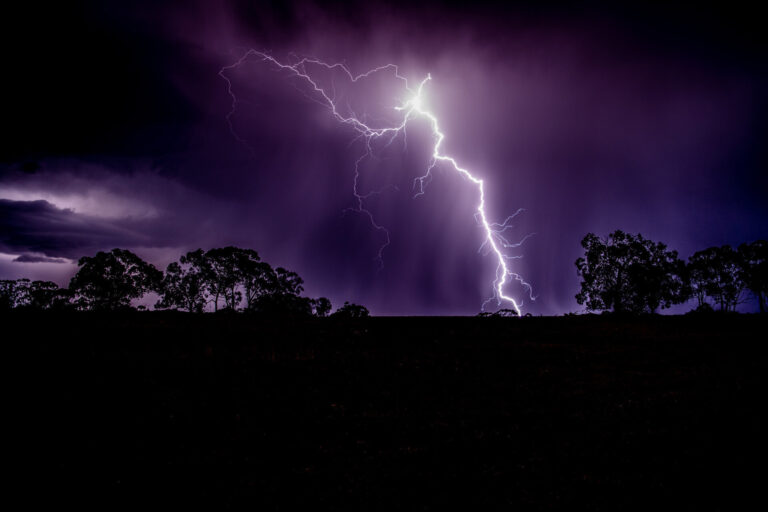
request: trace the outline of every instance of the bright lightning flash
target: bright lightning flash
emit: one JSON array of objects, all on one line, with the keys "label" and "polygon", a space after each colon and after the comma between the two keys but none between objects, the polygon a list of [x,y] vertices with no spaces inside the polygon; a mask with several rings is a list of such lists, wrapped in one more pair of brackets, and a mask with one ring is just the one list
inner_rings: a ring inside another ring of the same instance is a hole
[{"label": "bright lightning flash", "polygon": [[[438,163],[444,163],[475,185],[480,195],[475,216],[484,231],[485,239],[480,249],[494,254],[497,263],[492,296],[483,303],[482,308],[494,300],[498,307],[507,301],[520,316],[523,302],[505,294],[504,289],[510,280],[516,280],[523,286],[531,300],[535,300],[531,286],[517,273],[511,270],[511,260],[522,258],[505,254],[503,249],[520,247],[531,234],[516,242],[510,242],[503,233],[512,227],[511,221],[524,210],[520,209],[501,223],[490,222],[486,214],[484,181],[460,166],[454,158],[442,152],[442,146],[445,136],[441,130],[436,116],[425,108],[423,99],[425,85],[432,80],[429,74],[420,82],[415,90],[408,85],[408,80],[400,74],[398,66],[389,64],[375,68],[358,75],[353,75],[345,65],[340,63],[329,64],[318,59],[302,58],[291,64],[283,63],[266,53],[250,49],[237,61],[221,69],[218,74],[227,82],[227,90],[232,99],[232,107],[226,118],[233,135],[237,140],[244,142],[234,130],[231,119],[235,112],[238,101],[226,72],[240,66],[251,59],[267,62],[305,82],[317,96],[313,99],[324,105],[339,122],[352,127],[365,142],[366,152],[356,160],[353,190],[357,205],[354,210],[366,216],[373,228],[385,234],[386,242],[379,248],[378,261],[383,264],[382,252],[390,243],[389,231],[377,223],[373,215],[364,205],[364,200],[372,194],[360,194],[358,188],[360,163],[373,155],[373,141],[384,138],[388,146],[401,133],[404,137],[407,124],[412,120],[420,117],[426,120],[431,127],[434,143],[432,154],[425,174],[415,179],[416,196],[423,195],[425,186],[431,178],[431,172]],[[390,72],[403,83],[409,99],[402,104],[393,107],[401,116],[399,121],[391,126],[373,127],[365,119],[353,114],[343,115],[336,99],[335,90],[328,91],[307,69],[313,66],[330,72],[340,71],[353,83],[368,78],[377,73]]]}]

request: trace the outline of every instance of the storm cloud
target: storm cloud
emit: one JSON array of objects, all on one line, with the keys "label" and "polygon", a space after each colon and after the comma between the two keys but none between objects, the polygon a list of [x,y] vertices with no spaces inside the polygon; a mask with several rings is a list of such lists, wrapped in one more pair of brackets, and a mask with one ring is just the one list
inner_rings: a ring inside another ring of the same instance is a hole
[{"label": "storm cloud", "polygon": [[[361,302],[378,314],[473,314],[490,292],[496,263],[480,250],[483,238],[473,215],[478,195],[463,178],[438,166],[425,194],[414,199],[413,180],[427,165],[432,141],[424,124],[409,126],[407,145],[400,140],[361,167],[360,190],[373,193],[365,203],[391,235],[381,268],[375,257],[384,240],[364,216],[354,212],[354,165],[363,148],[354,131],[337,123],[306,87],[263,62],[253,61],[226,72],[237,99],[230,126],[225,118],[234,105],[219,71],[254,47],[284,60],[309,55],[344,64],[357,73],[392,62],[414,83],[431,73],[425,100],[446,133],[444,149],[486,182],[488,213],[496,222],[524,207],[508,234],[515,242],[532,233],[512,263],[533,285],[537,302],[526,300],[525,311],[548,314],[577,310],[575,266],[584,233],[621,229],[667,243],[685,257],[704,247],[764,238],[768,219],[766,163],[766,45],[760,27],[748,11],[688,10],[673,3],[662,7],[586,3],[577,8],[561,3],[472,4],[424,3],[414,6],[372,2],[351,7],[310,2],[244,2],[157,4],[150,2],[116,6],[96,1],[76,10],[61,6],[42,20],[33,10],[18,12],[18,26],[36,27],[34,41],[11,54],[8,66],[14,69],[6,124],[14,128],[0,156],[0,251],[16,258],[73,258],[123,246],[162,266],[186,250],[232,244],[256,249],[267,261],[293,269],[305,277],[308,293]],[[372,101],[354,106],[370,113],[402,98],[369,82],[358,92]],[[60,265],[64,282],[71,266]]]},{"label": "storm cloud", "polygon": [[12,260],[13,262],[26,263],[60,263],[62,264],[67,263],[67,260],[60,258],[52,258],[45,256],[33,254],[22,254]]}]

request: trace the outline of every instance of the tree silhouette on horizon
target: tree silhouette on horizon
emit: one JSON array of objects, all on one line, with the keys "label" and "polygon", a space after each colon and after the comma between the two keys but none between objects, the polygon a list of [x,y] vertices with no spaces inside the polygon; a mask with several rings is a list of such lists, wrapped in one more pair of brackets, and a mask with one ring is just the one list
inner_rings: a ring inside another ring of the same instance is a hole
[{"label": "tree silhouette on horizon", "polygon": [[580,241],[586,255],[576,260],[577,273],[582,279],[580,292],[576,295],[577,303],[585,305],[589,311],[597,310],[632,313],[651,313],[684,302],[688,297],[685,275],[685,264],[679,259],[676,251],[667,249],[667,245],[646,239],[641,234],[633,235],[617,230],[604,239],[590,232]]},{"label": "tree silhouette on horizon", "polygon": [[114,310],[129,307],[131,300],[139,298],[149,291],[159,291],[164,275],[152,265],[146,262],[133,253],[127,250],[116,248],[109,252],[98,252],[94,257],[82,257],[78,262],[79,269],[70,282],[69,288],[73,295],[74,304],[80,309],[101,310]]}]

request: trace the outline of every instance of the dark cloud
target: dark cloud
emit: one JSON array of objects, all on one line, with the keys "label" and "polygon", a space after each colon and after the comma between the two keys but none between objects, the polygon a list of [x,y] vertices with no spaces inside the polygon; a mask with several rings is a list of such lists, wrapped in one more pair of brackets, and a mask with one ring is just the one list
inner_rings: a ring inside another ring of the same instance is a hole
[{"label": "dark cloud", "polygon": [[22,163],[19,167],[20,167],[21,171],[27,174],[33,174],[38,171],[39,171],[41,167],[39,163],[31,161],[27,161]]},{"label": "dark cloud", "polygon": [[244,247],[252,247],[258,239],[248,218],[249,204],[235,203],[186,186],[178,179],[169,178],[142,162],[134,162],[119,169],[69,159],[57,160],[51,159],[37,173],[30,175],[18,170],[7,172],[0,180],[0,253],[21,254],[33,253],[48,257],[77,259],[82,256],[117,247],[129,248],[163,266],[188,250],[234,243]]},{"label": "dark cloud", "polygon": [[0,253],[40,253],[52,257],[76,259],[85,254],[109,248],[121,246],[145,246],[151,243],[151,238],[147,231],[146,225],[117,221],[105,220],[78,214],[68,209],[60,209],[45,201],[15,201],[0,199]]},{"label": "dark cloud", "polygon": [[[236,215],[226,204],[204,193],[197,192],[142,165],[119,171],[103,166],[68,160],[50,160],[45,169],[31,175],[22,172],[8,173],[0,181],[0,253],[37,253],[50,257],[78,258],[100,250],[107,250],[117,247],[148,248],[193,248],[221,243],[237,232]],[[227,228],[228,236],[221,236],[223,226]]]},{"label": "dark cloud", "polygon": [[23,263],[66,263],[69,261],[61,258],[51,258],[46,256],[31,254],[23,254],[11,260],[14,262]]}]

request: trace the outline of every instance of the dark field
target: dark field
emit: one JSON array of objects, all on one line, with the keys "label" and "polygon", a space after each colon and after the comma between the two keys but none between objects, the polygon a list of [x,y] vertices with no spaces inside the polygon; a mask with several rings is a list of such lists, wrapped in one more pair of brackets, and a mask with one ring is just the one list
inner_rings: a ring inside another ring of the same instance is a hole
[{"label": "dark field", "polygon": [[474,509],[727,509],[765,498],[767,357],[766,319],[755,316],[643,318],[585,317],[503,319],[485,318],[381,318],[342,322],[330,319],[271,321],[240,315],[190,315],[167,313],[129,313],[109,316],[17,314],[1,318],[4,335],[9,397],[6,407],[13,485],[31,508],[41,503],[104,509],[167,506],[248,507],[253,510],[320,509],[389,510],[396,509],[441,510],[451,505]]}]

